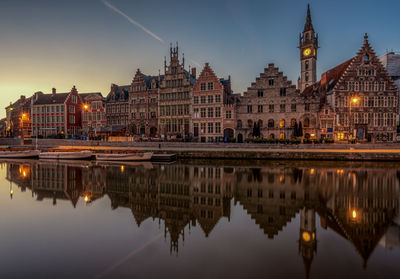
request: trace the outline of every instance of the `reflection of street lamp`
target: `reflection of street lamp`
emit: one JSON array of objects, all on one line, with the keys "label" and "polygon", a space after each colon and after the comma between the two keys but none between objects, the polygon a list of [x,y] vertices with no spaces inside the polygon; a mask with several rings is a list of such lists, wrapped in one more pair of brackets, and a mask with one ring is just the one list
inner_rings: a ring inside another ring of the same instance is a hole
[{"label": "reflection of street lamp", "polygon": [[352,128],[351,121],[352,117],[351,112],[351,106],[352,104],[355,105],[359,102],[360,99],[356,96],[351,96],[349,104],[349,140],[353,139],[352,138]]}]

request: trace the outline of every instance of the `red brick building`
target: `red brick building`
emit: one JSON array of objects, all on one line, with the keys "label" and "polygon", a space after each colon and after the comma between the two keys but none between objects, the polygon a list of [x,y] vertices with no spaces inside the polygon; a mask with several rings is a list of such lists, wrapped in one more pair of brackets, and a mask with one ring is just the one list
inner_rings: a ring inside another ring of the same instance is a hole
[{"label": "red brick building", "polygon": [[234,100],[231,91],[231,87],[230,78],[226,80],[218,78],[207,62],[193,87],[193,114],[192,118],[193,122],[193,136],[202,142],[216,142],[223,141],[225,134],[229,139],[234,136],[234,130],[235,123],[234,119],[235,115]]},{"label": "red brick building", "polygon": [[79,136],[81,133],[81,119],[82,101],[75,86],[74,86],[69,93],[57,93],[54,87],[51,94],[45,94],[41,92],[36,92],[32,98],[32,130],[34,136],[39,135],[47,137],[48,136],[64,135],[71,136]]}]

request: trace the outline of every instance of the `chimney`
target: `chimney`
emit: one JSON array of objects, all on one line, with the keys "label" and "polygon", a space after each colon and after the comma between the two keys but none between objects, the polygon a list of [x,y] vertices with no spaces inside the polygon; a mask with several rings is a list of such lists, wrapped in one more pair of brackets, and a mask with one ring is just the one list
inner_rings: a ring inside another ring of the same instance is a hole
[{"label": "chimney", "polygon": [[52,88],[52,95],[55,95],[56,93],[56,88]]},{"label": "chimney", "polygon": [[194,66],[191,70],[192,73],[191,74],[195,79],[196,77],[196,69]]}]

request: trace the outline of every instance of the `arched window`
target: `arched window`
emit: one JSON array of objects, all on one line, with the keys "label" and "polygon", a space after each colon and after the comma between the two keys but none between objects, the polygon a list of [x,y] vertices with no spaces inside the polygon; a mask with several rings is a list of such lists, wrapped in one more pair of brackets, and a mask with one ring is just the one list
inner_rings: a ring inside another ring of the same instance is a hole
[{"label": "arched window", "polygon": [[305,75],[305,81],[308,82],[309,78],[308,72],[306,72]]},{"label": "arched window", "polygon": [[238,129],[242,128],[242,122],[243,121],[239,120],[237,122],[237,128],[240,128]]},{"label": "arched window", "polygon": [[253,127],[253,121],[249,119],[248,122],[248,127],[251,128]]},{"label": "arched window", "polygon": [[364,56],[364,62],[367,63],[369,62],[369,56],[370,55],[366,54]]},{"label": "arched window", "polygon": [[308,70],[309,68],[309,62],[307,61],[305,61],[305,70]]},{"label": "arched window", "polygon": [[284,128],[285,126],[285,120],[283,119],[281,119],[279,123],[280,128]]},{"label": "arched window", "polygon": [[258,120],[258,127],[261,129],[263,126],[263,122],[260,118],[260,120]]},{"label": "arched window", "polygon": [[274,120],[273,119],[269,119],[268,122],[268,128],[274,128]]},{"label": "arched window", "polygon": [[293,117],[291,120],[291,126],[292,128],[295,127],[296,121],[295,117],[294,119]]},{"label": "arched window", "polygon": [[275,139],[275,135],[273,133],[271,134],[270,135],[270,139]]},{"label": "arched window", "polygon": [[303,122],[304,127],[309,127],[310,126],[310,122],[309,118],[305,118]]}]

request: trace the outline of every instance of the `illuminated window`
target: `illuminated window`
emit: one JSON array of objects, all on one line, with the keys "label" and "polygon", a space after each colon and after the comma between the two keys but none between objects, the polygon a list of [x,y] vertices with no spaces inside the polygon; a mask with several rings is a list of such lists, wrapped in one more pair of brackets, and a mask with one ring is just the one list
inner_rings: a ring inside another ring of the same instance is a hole
[{"label": "illuminated window", "polygon": [[283,119],[281,119],[279,123],[280,128],[284,128],[285,126],[285,120]]},{"label": "illuminated window", "polygon": [[338,140],[344,140],[344,133],[338,133],[337,136]]}]

